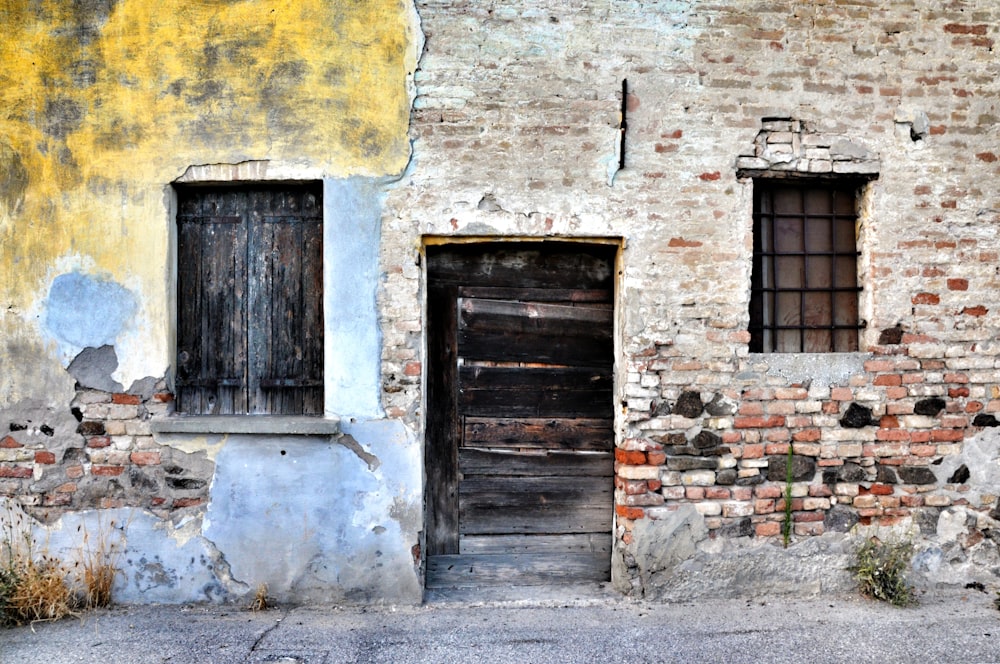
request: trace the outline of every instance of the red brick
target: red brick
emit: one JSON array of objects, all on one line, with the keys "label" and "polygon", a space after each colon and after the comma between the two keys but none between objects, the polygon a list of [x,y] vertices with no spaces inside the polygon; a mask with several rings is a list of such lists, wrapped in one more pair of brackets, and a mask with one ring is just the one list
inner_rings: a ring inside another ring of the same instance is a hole
[{"label": "red brick", "polygon": [[34,461],[38,464],[50,465],[56,463],[56,458],[55,454],[49,451],[36,451],[34,457]]},{"label": "red brick", "polygon": [[43,506],[49,507],[70,505],[72,501],[72,493],[49,493],[44,496],[42,500]]},{"label": "red brick", "polygon": [[873,484],[869,490],[871,494],[878,495],[892,495],[894,490],[892,486],[883,484]]},{"label": "red brick", "polygon": [[966,404],[965,409],[966,413],[975,413],[981,411],[983,408],[983,403],[976,401],[971,401]]},{"label": "red brick", "polygon": [[699,501],[704,499],[705,495],[705,489],[702,487],[686,487],[685,492],[685,496],[688,500],[692,500]]},{"label": "red brick", "polygon": [[864,362],[864,371],[871,373],[894,371],[895,367],[895,362],[888,360],[869,360]]},{"label": "red brick", "polygon": [[772,499],[759,499],[754,501],[754,514],[769,514],[774,512],[775,501]]},{"label": "red brick", "polygon": [[751,487],[732,487],[730,490],[732,499],[740,501],[749,501],[752,497],[753,493]]},{"label": "red brick", "polygon": [[615,459],[620,463],[628,465],[646,465],[646,461],[647,457],[645,452],[628,450],[617,448],[615,451]]},{"label": "red brick", "polygon": [[965,387],[959,388],[949,388],[948,393],[949,398],[961,398],[968,397],[970,393],[969,388]]},{"label": "red brick", "polygon": [[764,406],[762,402],[754,401],[743,401],[739,407],[738,414],[746,416],[756,416],[764,414]]},{"label": "red brick", "polygon": [[784,388],[780,387],[774,390],[774,395],[776,399],[783,400],[802,400],[808,398],[808,392],[806,389],[799,387],[788,387]]},{"label": "red brick", "polygon": [[774,485],[759,485],[754,490],[754,494],[759,498],[780,498],[783,494],[783,490],[780,486]]},{"label": "red brick", "polygon": [[663,465],[666,460],[666,454],[662,451],[654,450],[646,452],[647,462],[648,465]]},{"label": "red brick", "polygon": [[939,442],[949,442],[962,441],[964,438],[964,431],[960,429],[937,429],[930,432],[932,441]]},{"label": "red brick", "polygon": [[810,497],[829,497],[833,495],[833,493],[829,486],[821,484],[819,485],[810,485],[808,491]]},{"label": "red brick", "polygon": [[966,374],[952,373],[947,373],[943,375],[944,382],[949,383],[965,384],[969,383],[969,379]]},{"label": "red brick", "polygon": [[92,475],[99,476],[117,476],[122,474],[124,467],[118,466],[94,465],[91,469]]},{"label": "red brick", "polygon": [[761,444],[745,444],[742,449],[742,459],[753,459],[762,458],[764,455],[764,446]]},{"label": "red brick", "polygon": [[174,394],[167,392],[161,392],[153,395],[154,400],[165,403],[168,402],[172,402],[174,399]]},{"label": "red brick", "polygon": [[74,493],[77,489],[77,484],[72,482],[67,482],[55,488],[53,492],[60,493]]},{"label": "red brick", "polygon": [[[630,519],[640,519],[644,517],[645,513],[643,509],[637,507],[633,507],[622,505],[616,505],[615,508],[616,514],[620,517]],[[177,507],[183,507],[188,505],[177,505],[179,501],[175,501],[174,506]]]},{"label": "red brick", "polygon": [[708,172],[702,173],[698,176],[700,180],[707,181],[716,181],[721,179],[721,174],[718,170],[714,172]]},{"label": "red brick", "polygon": [[771,428],[784,426],[785,422],[785,418],[781,416],[762,417],[756,416],[741,417],[737,416],[734,421],[734,428]]},{"label": "red brick", "polygon": [[964,291],[968,290],[969,283],[967,279],[961,278],[948,278],[947,281],[947,286],[949,290],[958,291]]},{"label": "red brick", "polygon": [[811,512],[795,512],[793,515],[793,522],[814,522],[823,521],[825,517],[824,511],[813,511]]},{"label": "red brick", "polygon": [[111,442],[110,437],[106,436],[93,436],[88,438],[86,443],[87,447],[94,448],[104,448],[110,446]]},{"label": "red brick", "polygon": [[816,428],[812,428],[796,432],[793,436],[793,440],[796,442],[814,442],[820,440],[822,436],[820,429]]},{"label": "red brick", "polygon": [[137,451],[130,454],[130,459],[134,464],[142,466],[153,465],[159,465],[161,462],[161,457],[160,452],[154,451]]},{"label": "red brick", "polygon": [[[203,502],[203,498],[179,498],[174,500],[173,505],[174,508],[179,508],[190,507],[199,505]],[[637,509],[640,513],[640,517],[631,517],[634,518],[640,518],[643,514],[641,509],[635,508],[625,508],[628,509]],[[616,506],[616,508],[620,506]]]},{"label": "red brick", "polygon": [[0,478],[27,479],[33,477],[33,471],[31,467],[27,466],[19,466],[3,464],[0,464]]},{"label": "red brick", "polygon": [[755,525],[755,535],[758,537],[767,537],[776,536],[781,533],[781,523],[774,521],[776,522],[770,522],[760,523]]},{"label": "red brick", "polygon": [[876,433],[876,439],[882,441],[910,441],[910,432],[902,429],[879,429]]},{"label": "red brick", "polygon": [[117,393],[112,395],[112,403],[118,404],[135,405],[139,405],[141,402],[141,398],[136,395],[132,395],[124,393]]},{"label": "red brick", "polygon": [[422,370],[422,366],[421,362],[416,361],[406,362],[406,364],[404,367],[404,375],[409,376],[417,376],[421,375]]},{"label": "red brick", "polygon": [[921,292],[911,298],[911,303],[916,305],[921,304],[936,305],[940,303],[940,297],[936,294],[925,292]]},{"label": "red brick", "polygon": [[978,317],[984,316],[988,311],[987,307],[980,305],[972,307],[964,307],[961,313],[967,315]]},{"label": "red brick", "polygon": [[884,428],[898,428],[900,425],[898,418],[894,415],[883,415],[880,419],[879,427]]},{"label": "red brick", "polygon": [[18,443],[15,439],[8,435],[1,439],[0,440],[0,448],[5,448],[10,449],[23,447],[22,443]]},{"label": "red brick", "polygon": [[851,388],[843,387],[833,387],[831,390],[831,399],[835,401],[851,401],[853,398],[853,391]]},{"label": "red brick", "polygon": [[965,24],[949,23],[944,26],[944,32],[951,34],[958,34],[983,35],[987,34],[987,24],[978,24],[974,25],[970,24]]},{"label": "red brick", "polygon": [[791,432],[786,428],[773,428],[767,430],[765,437],[768,442],[775,443],[780,443],[789,441],[791,438]]},{"label": "red brick", "polygon": [[707,487],[705,490],[705,499],[724,500],[728,500],[730,497],[730,490],[723,487]]},{"label": "red brick", "polygon": [[647,483],[643,480],[623,480],[621,483],[621,488],[629,495],[639,495],[647,493]]},{"label": "red brick", "polygon": [[937,452],[937,447],[934,445],[925,445],[917,444],[915,445],[911,445],[910,450],[910,454],[917,457],[927,457],[934,456]]},{"label": "red brick", "polygon": [[681,237],[674,237],[669,240],[668,245],[669,247],[690,248],[700,247],[704,245],[701,241],[687,240]]},{"label": "red brick", "polygon": [[991,152],[982,152],[975,155],[978,159],[985,162],[990,163],[996,162],[998,159],[997,155]]},{"label": "red brick", "polygon": [[74,465],[66,468],[66,476],[71,479],[77,479],[81,478],[85,474],[83,466],[79,465]]},{"label": "red brick", "polygon": [[873,380],[873,385],[878,386],[898,386],[902,384],[902,377],[897,374],[887,374],[878,376]]}]

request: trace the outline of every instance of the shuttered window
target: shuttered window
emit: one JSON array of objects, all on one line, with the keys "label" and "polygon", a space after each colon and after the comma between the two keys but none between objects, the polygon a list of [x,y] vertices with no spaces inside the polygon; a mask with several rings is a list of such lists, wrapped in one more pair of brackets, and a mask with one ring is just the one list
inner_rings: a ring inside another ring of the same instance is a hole
[{"label": "shuttered window", "polygon": [[239,187],[187,187],[178,189],[178,309],[176,391],[177,411],[190,414],[322,414],[323,408],[322,184]]},{"label": "shuttered window", "polygon": [[856,183],[835,184],[820,182],[799,182],[754,180],[754,246],[750,310],[750,351],[755,352],[845,352],[858,350],[860,322],[858,304]]}]

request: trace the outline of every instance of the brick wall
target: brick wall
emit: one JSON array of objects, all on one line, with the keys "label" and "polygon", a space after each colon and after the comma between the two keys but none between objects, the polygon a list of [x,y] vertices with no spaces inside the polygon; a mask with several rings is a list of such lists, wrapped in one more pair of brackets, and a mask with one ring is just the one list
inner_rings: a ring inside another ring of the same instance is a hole
[{"label": "brick wall", "polygon": [[[781,541],[787,450],[793,445],[792,540],[846,531],[855,524],[918,524],[922,535],[933,539],[937,513],[952,506],[970,510],[979,533],[990,531],[997,491],[982,484],[987,464],[967,458],[968,443],[996,452],[991,436],[1000,402],[997,332],[999,190],[997,84],[994,69],[999,8],[988,0],[892,4],[867,1],[687,3],[587,2],[453,2],[442,0],[417,3],[426,37],[411,128],[415,155],[407,176],[390,192],[383,224],[383,394],[390,414],[420,422],[421,296],[418,248],[423,235],[509,237],[622,237],[623,245],[618,297],[616,538],[626,546],[637,519],[663,519],[684,504],[695,505],[713,537]],[[807,175],[874,174],[860,198],[859,269],[862,352],[845,357],[778,357],[748,353],[752,177],[776,173]],[[617,170],[622,78],[628,81],[625,169]]]},{"label": "brick wall", "polygon": [[[149,419],[172,410],[173,395],[166,390],[165,382],[141,381],[133,391],[111,392],[78,386],[70,409],[72,417],[67,427],[26,419],[9,423],[10,432],[0,439],[0,493],[13,499],[35,517],[48,521],[56,519],[67,510],[110,509],[129,507],[145,508],[162,517],[174,516],[178,511],[203,505],[207,500],[213,465],[202,455],[187,454],[174,447],[158,443],[150,432]],[[52,416],[47,419],[54,424],[64,418]]]}]

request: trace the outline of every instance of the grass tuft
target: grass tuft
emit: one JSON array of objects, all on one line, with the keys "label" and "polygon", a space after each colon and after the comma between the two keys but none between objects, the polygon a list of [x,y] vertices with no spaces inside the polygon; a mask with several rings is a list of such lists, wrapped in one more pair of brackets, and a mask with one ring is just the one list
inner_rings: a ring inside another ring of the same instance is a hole
[{"label": "grass tuft", "polygon": [[859,590],[864,596],[887,602],[896,606],[907,606],[916,602],[913,587],[907,583],[906,573],[912,559],[915,547],[910,539],[904,539],[885,542],[873,536],[862,543],[855,552],[856,562],[851,568],[859,584]]},{"label": "grass tuft", "polygon": [[267,594],[268,592],[268,587],[266,583],[260,583],[257,588],[253,599],[248,607],[249,610],[254,612],[266,610],[270,607],[270,599]]}]

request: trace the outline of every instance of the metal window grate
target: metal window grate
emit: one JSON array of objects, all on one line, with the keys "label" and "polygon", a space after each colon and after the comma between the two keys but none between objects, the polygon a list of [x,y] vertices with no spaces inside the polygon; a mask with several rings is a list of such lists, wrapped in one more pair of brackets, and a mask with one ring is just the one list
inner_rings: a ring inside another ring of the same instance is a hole
[{"label": "metal window grate", "polygon": [[750,352],[856,352],[861,324],[858,311],[857,242],[856,188],[854,184],[754,180],[754,244],[750,310]]}]

